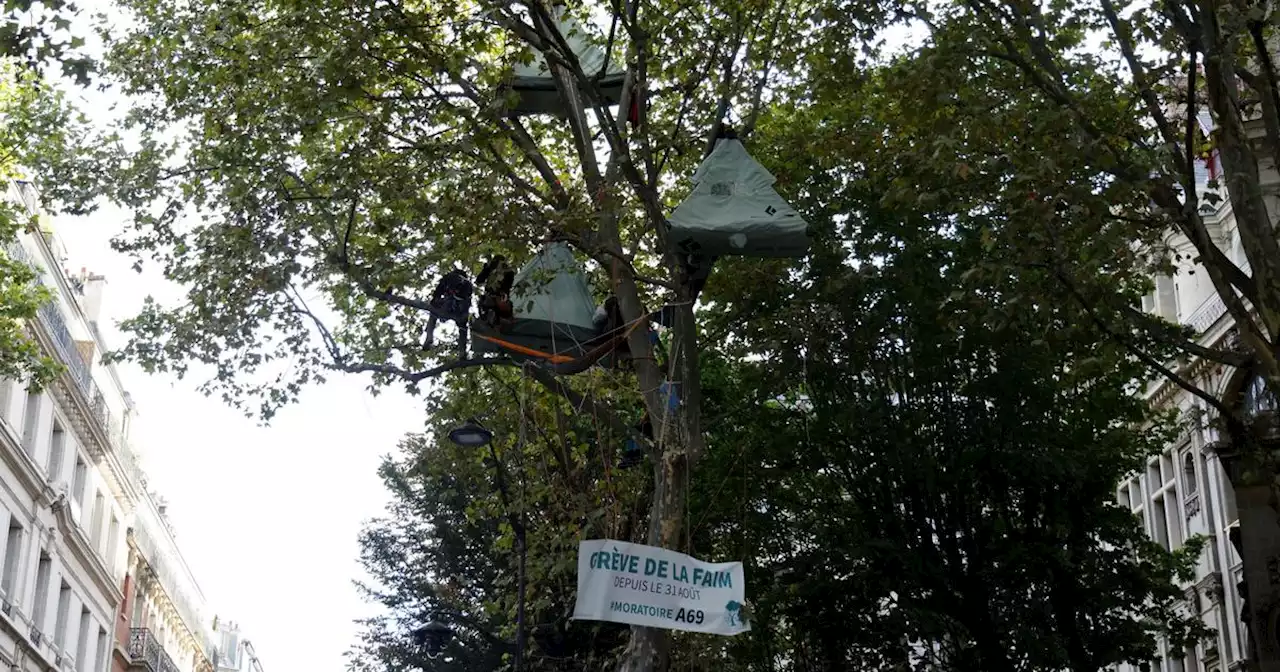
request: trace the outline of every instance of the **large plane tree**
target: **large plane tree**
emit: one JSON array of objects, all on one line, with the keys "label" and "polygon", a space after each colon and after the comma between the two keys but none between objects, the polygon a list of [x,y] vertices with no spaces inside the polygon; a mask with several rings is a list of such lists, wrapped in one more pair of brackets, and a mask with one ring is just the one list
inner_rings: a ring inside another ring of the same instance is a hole
[{"label": "large plane tree", "polygon": [[[662,305],[674,306],[668,359],[660,370],[644,328],[630,332],[631,388],[662,432],[648,446],[655,484],[647,524],[648,544],[680,547],[690,474],[704,451],[697,353],[702,346],[693,306],[698,283],[666,242],[666,215],[721,128],[730,122],[746,140],[770,102],[770,84],[796,72],[806,38],[828,21],[852,22],[850,12],[817,12],[806,2],[591,2],[568,10],[626,76],[618,106],[604,103],[599,82],[570,48],[547,3],[308,0],[236,1],[121,0],[129,22],[111,46],[107,69],[137,101],[126,121],[120,159],[99,172],[100,190],[137,214],[115,246],[185,287],[186,299],[175,305],[152,303],[122,326],[130,338],[119,353],[151,370],[204,375],[204,390],[265,419],[332,372],[368,374],[375,389],[400,384],[415,392],[438,375],[471,367],[511,365],[505,356],[461,357],[440,337],[436,348],[422,348],[430,291],[442,274],[458,263],[473,272],[492,254],[521,262],[548,240],[566,241],[588,260],[630,324]],[[561,103],[559,115],[515,116],[505,87],[515,64],[549,62]],[[523,364],[526,374],[629,433],[625,409],[611,407],[587,386],[535,364]],[[621,670],[663,669],[669,639],[664,631],[635,628]],[[658,395],[666,380],[679,388],[680,404],[669,410]]]}]

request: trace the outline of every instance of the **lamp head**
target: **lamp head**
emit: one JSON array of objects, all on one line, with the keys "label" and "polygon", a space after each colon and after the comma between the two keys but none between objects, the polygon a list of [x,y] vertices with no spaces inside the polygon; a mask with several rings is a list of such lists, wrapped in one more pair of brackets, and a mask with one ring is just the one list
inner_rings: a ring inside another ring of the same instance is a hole
[{"label": "lamp head", "polygon": [[462,425],[451,430],[448,435],[450,440],[456,445],[466,448],[477,448],[487,446],[492,440],[493,434],[473,418]]},{"label": "lamp head", "polygon": [[453,630],[448,626],[434,619],[413,632],[414,641],[423,649],[428,658],[434,658],[439,655],[454,636]]}]

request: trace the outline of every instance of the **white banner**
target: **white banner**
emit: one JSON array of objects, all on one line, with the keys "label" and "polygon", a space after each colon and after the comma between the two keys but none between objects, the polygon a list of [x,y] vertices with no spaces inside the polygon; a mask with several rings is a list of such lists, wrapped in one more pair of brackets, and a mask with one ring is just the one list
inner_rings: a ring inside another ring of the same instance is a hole
[{"label": "white banner", "polygon": [[744,611],[745,587],[743,567],[740,562],[708,563],[677,552],[649,546],[605,539],[580,541],[578,564],[578,589],[574,618],[733,636],[751,629]]}]

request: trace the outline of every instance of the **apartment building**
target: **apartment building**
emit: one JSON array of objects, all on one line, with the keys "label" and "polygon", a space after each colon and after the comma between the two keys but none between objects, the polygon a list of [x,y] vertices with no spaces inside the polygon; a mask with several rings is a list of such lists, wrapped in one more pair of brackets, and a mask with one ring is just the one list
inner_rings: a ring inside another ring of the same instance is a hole
[{"label": "apartment building", "polygon": [[149,491],[128,438],[136,410],[114,367],[100,362],[105,347],[97,326],[105,279],[86,272],[68,273],[64,266],[67,256],[56,234],[40,216],[37,196],[29,184],[16,182],[5,185],[6,197],[38,219],[39,225],[5,246],[7,254],[39,270],[41,282],[55,297],[28,326],[43,352],[65,365],[64,374],[42,390],[29,389],[24,381],[0,379],[0,530],[6,531],[0,539],[0,668],[23,671],[108,672],[212,672],[209,626],[203,615],[204,599],[174,540],[161,500]]},{"label": "apartment building", "polygon": [[215,648],[215,664],[216,672],[264,672],[251,641],[244,636],[238,624],[230,621],[221,622],[216,618],[214,622]]},{"label": "apartment building", "polygon": [[166,504],[156,497],[148,497],[138,505],[127,535],[128,567],[121,607],[121,625],[117,632],[122,651],[128,654],[117,662],[124,667],[116,669],[139,669],[139,663],[146,663],[145,672],[216,672],[205,598],[181,554],[165,514]]},{"label": "apartment building", "polygon": [[[1182,435],[1117,489],[1117,499],[1139,517],[1150,537],[1168,549],[1177,549],[1193,536],[1204,536],[1208,542],[1197,566],[1195,580],[1186,585],[1187,605],[1218,633],[1215,637],[1181,656],[1162,644],[1159,658],[1151,667],[1158,672],[1224,672],[1248,668],[1250,638],[1242,620],[1244,572],[1242,560],[1230,538],[1239,530],[1241,517],[1236,494],[1229,476],[1230,456],[1223,453],[1224,437],[1206,420],[1212,416],[1205,402],[1166,380],[1155,380],[1146,393],[1160,407],[1178,409],[1184,419]],[[1189,241],[1179,234],[1170,234],[1166,242],[1185,258],[1171,275],[1155,279],[1155,291],[1144,300],[1144,310],[1195,328],[1201,343],[1217,348],[1233,348],[1239,334],[1204,270],[1191,261],[1198,256]],[[1219,399],[1255,410],[1276,411],[1276,402],[1258,377],[1197,358],[1178,364],[1178,372]],[[1218,187],[1221,202],[1211,204],[1202,199],[1207,224],[1218,246],[1241,268],[1249,272],[1225,189]],[[1210,191],[1210,182],[1217,179],[1217,156],[1209,156],[1199,163],[1200,190]],[[1280,195],[1280,176],[1273,170],[1264,170],[1264,186]],[[1210,115],[1202,113],[1200,123],[1206,133],[1212,131]]]}]

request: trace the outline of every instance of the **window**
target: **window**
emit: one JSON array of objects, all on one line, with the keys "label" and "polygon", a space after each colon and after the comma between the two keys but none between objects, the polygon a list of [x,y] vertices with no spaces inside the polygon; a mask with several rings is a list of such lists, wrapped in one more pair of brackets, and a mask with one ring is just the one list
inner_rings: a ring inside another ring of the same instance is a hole
[{"label": "window", "polygon": [[140,589],[135,589],[133,604],[133,611],[130,622],[131,628],[142,628],[147,626],[144,620],[144,603],[143,594]]},{"label": "window", "polygon": [[76,663],[78,672],[85,672],[89,669],[89,641],[91,622],[92,621],[90,612],[88,608],[82,607],[80,615],[78,636],[75,653]]},{"label": "window", "polygon": [[60,584],[58,597],[57,610],[55,617],[54,642],[57,647],[64,652],[67,651],[66,642],[68,619],[70,614],[71,590],[70,586],[63,580]]},{"label": "window", "polygon": [[1215,471],[1218,475],[1221,484],[1222,498],[1223,499],[1225,519],[1228,524],[1238,521],[1238,513],[1234,490],[1230,482],[1225,469],[1220,466]]},{"label": "window", "polygon": [[1163,497],[1158,495],[1153,501],[1152,512],[1153,510],[1152,531],[1156,541],[1167,550],[1172,550],[1171,539],[1169,534],[1167,508]]},{"label": "window", "polygon": [[1277,410],[1277,398],[1268,388],[1265,379],[1259,375],[1254,375],[1245,387],[1242,393],[1242,410],[1248,418],[1259,413]]},{"label": "window", "polygon": [[100,626],[98,630],[95,662],[95,666],[100,669],[104,666],[108,648],[108,636],[106,630]]},{"label": "window", "polygon": [[19,563],[23,551],[22,547],[23,529],[19,523],[11,518],[8,529],[2,571],[0,575],[0,588],[11,603],[16,601],[15,589]]},{"label": "window", "polygon": [[84,499],[88,476],[87,465],[82,457],[77,456],[73,476],[72,491],[72,495],[77,505],[83,509]]},{"label": "window", "polygon": [[1156,541],[1168,550],[1174,550],[1182,544],[1182,503],[1177,496],[1176,452],[1170,450],[1161,454],[1158,459],[1148,464],[1148,488],[1150,492],[1151,532]]},{"label": "window", "polygon": [[51,434],[51,442],[50,455],[47,473],[51,482],[56,482],[61,479],[62,466],[64,458],[66,434],[62,426],[55,419]]},{"label": "window", "polygon": [[94,505],[91,519],[90,538],[95,549],[100,549],[103,531],[105,501],[101,491],[95,495]]},{"label": "window", "polygon": [[115,566],[120,528],[119,522],[114,512],[111,516],[106,543],[105,558],[108,569],[112,574],[115,570]]},{"label": "window", "polygon": [[34,455],[35,451],[38,426],[42,397],[41,393],[28,389],[24,412],[23,435],[23,449],[30,455]]},{"label": "window", "polygon": [[[239,639],[238,634],[235,630],[231,630],[223,635],[223,644],[227,659],[226,664],[231,667],[239,667]],[[234,629],[234,624],[230,626]]]},{"label": "window", "polygon": [[38,564],[36,579],[35,601],[32,611],[32,620],[34,627],[38,630],[43,630],[47,608],[49,585],[51,579],[52,561],[48,555],[42,552]]},{"label": "window", "polygon": [[7,420],[8,410],[14,384],[11,380],[0,378],[0,422]]},{"label": "window", "polygon": [[1156,279],[1155,301],[1158,315],[1170,321],[1177,321],[1179,317],[1177,287],[1174,278],[1170,276],[1161,276]]}]

